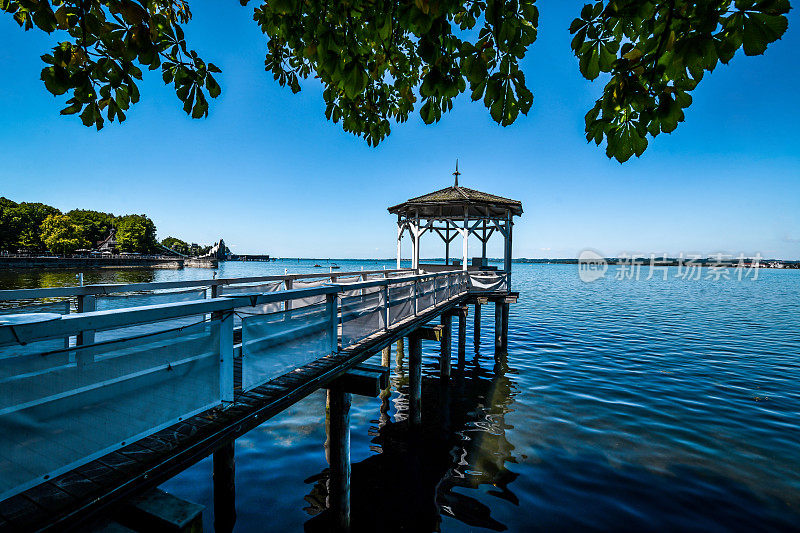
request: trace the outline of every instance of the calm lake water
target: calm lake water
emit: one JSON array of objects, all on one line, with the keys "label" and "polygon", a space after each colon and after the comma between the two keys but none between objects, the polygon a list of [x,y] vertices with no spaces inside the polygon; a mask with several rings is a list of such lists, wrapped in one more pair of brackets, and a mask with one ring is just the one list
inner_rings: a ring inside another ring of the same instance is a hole
[{"label": "calm lake water", "polygon": [[[437,379],[435,345],[424,343],[423,435],[417,440],[406,435],[404,422],[407,359],[392,354],[392,393],[386,400],[354,397],[351,417],[353,524],[360,531],[407,531],[696,530],[708,531],[800,529],[800,270],[759,270],[757,279],[699,279],[680,279],[676,268],[650,279],[614,279],[614,266],[599,282],[582,283],[575,265],[514,265],[513,281],[520,302],[511,306],[508,354],[495,356],[492,341],[494,308],[485,306],[480,352],[473,354],[471,315],[468,320],[467,364],[460,368],[454,362],[451,385],[444,389]],[[236,441],[238,531],[319,530],[317,517],[325,502],[325,394],[319,391]],[[207,506],[204,518],[207,532],[213,530],[211,460],[207,458],[162,486],[165,490]],[[86,282],[145,281],[210,277],[209,270],[187,269],[182,271],[138,270],[85,272]],[[221,277],[313,271],[313,262],[281,261],[270,263],[222,263]],[[0,273],[2,288],[74,284],[74,271],[40,273]],[[341,271],[391,267],[389,262],[340,261]]]}]

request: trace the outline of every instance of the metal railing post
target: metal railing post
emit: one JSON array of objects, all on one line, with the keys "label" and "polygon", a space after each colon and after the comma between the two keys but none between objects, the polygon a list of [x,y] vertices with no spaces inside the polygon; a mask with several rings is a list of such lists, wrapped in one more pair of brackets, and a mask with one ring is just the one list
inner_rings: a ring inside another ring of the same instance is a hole
[{"label": "metal railing post", "polygon": [[[290,278],[288,278],[284,280],[285,290],[291,290],[293,285],[293,280]],[[287,299],[284,303],[284,310],[286,310],[287,311],[291,309],[291,301]]]},{"label": "metal railing post", "polygon": [[387,331],[390,325],[389,321],[390,319],[390,310],[389,291],[389,287],[388,282],[383,288],[384,301],[385,305],[385,311],[384,315],[385,319],[385,323],[384,330]]},{"label": "metal railing post", "polygon": [[418,302],[417,304],[418,296],[418,279],[415,278],[413,282],[413,313],[415,317],[418,313]]},{"label": "metal railing post", "polygon": [[219,350],[220,372],[220,395],[222,402],[231,403],[234,401],[234,379],[233,356],[233,344],[234,314],[232,310],[227,312],[221,312],[219,316]]},{"label": "metal railing post", "polygon": [[[93,295],[79,295],[77,298],[77,307],[78,313],[82,313],[91,312],[96,310],[96,297]],[[85,330],[77,333],[76,338],[76,345],[78,346],[95,344],[95,330]],[[78,368],[94,362],[94,355],[91,350],[78,350],[76,353],[76,363]]]},{"label": "metal railing post", "polygon": [[338,328],[338,293],[326,294],[326,304],[328,308],[329,317],[330,325],[329,323],[331,339],[331,353],[337,353],[339,349]]},{"label": "metal railing post", "polygon": [[[77,312],[82,313],[91,312],[96,310],[96,296],[88,294],[86,295],[79,295],[77,298]],[[95,334],[94,330],[90,330],[77,333],[77,345],[82,345],[93,344],[95,340]]]}]

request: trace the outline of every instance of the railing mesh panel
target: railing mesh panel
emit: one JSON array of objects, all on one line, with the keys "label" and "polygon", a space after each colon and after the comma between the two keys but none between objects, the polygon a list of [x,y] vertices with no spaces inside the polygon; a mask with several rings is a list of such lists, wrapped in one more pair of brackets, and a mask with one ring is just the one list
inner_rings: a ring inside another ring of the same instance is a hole
[{"label": "railing mesh panel", "polygon": [[[363,295],[341,298],[342,334],[342,347],[346,347],[356,343],[373,334],[384,329],[386,325],[385,320],[385,314],[386,304],[383,290],[377,286],[378,291]],[[373,290],[377,288],[370,288],[365,290]]]},{"label": "railing mesh panel", "polygon": [[[11,346],[1,347],[4,371],[0,376],[0,499],[25,489],[174,423],[178,420],[220,404],[219,329],[217,322],[206,322],[182,329],[139,338],[48,352],[45,341],[26,345],[23,350]],[[29,350],[35,344],[40,351],[32,354]]]},{"label": "railing mesh panel", "polygon": [[388,290],[389,298],[389,314],[390,326],[412,315],[413,313],[414,287],[413,281],[401,284],[390,286]]},{"label": "railing mesh panel", "polygon": [[311,305],[263,315],[245,316],[242,321],[242,388],[246,391],[331,353],[333,338],[332,314],[328,303]]},{"label": "railing mesh panel", "polygon": [[[219,286],[219,295],[230,296],[239,294],[260,293],[267,293],[280,291],[284,289],[284,282],[281,281],[250,285]],[[260,304],[260,305],[237,308],[234,317],[234,327],[237,328],[241,327],[243,314],[266,314],[280,311],[284,309],[284,302],[272,302],[274,303]]]},{"label": "railing mesh panel", "polygon": [[420,312],[434,305],[435,282],[433,278],[419,281],[417,285],[417,311]]},{"label": "railing mesh panel", "polygon": [[[296,308],[306,306],[310,306],[326,302],[325,294],[301,299],[295,299],[291,301],[291,307]],[[309,281],[294,280],[292,287],[294,289],[301,289],[321,286],[332,283],[327,277],[319,280]]]},{"label": "railing mesh panel", "polygon": [[444,301],[448,298],[448,276],[443,276],[435,278],[436,294],[435,299],[438,304]]},{"label": "railing mesh panel", "polygon": [[[140,294],[118,295],[108,295],[98,296],[96,300],[96,309],[100,311],[133,307],[192,301],[206,298],[206,289],[195,289],[193,290]],[[169,320],[142,324],[106,331],[97,331],[94,342],[100,342],[144,335],[160,331],[191,325],[203,320],[204,315],[193,315]]]}]

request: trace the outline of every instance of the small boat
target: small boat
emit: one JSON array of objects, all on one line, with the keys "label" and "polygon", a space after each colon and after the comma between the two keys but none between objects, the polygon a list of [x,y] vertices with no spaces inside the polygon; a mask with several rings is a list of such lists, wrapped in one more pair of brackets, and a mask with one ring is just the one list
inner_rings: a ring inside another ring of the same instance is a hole
[{"label": "small boat", "polygon": [[321,265],[320,264],[316,264],[312,266],[315,268],[321,268]]},{"label": "small boat", "polygon": [[329,265],[332,270],[336,270],[340,269],[340,266],[336,264]]}]

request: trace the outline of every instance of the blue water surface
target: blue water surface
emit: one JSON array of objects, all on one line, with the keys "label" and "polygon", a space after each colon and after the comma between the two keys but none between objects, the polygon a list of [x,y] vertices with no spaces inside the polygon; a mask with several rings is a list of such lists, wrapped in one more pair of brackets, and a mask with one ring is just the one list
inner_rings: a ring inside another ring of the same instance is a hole
[{"label": "blue water surface", "polygon": [[[453,377],[446,388],[438,378],[436,345],[424,346],[423,431],[411,436],[404,425],[407,360],[391,347],[392,391],[388,398],[354,398],[351,418],[353,525],[362,531],[497,531],[618,530],[774,531],[800,528],[800,270],[761,270],[741,279],[734,269],[717,279],[704,270],[699,279],[687,279],[674,267],[648,278],[646,267],[637,280],[622,276],[611,267],[604,278],[592,283],[581,282],[576,265],[514,264],[513,284],[521,297],[511,307],[507,355],[493,353],[494,310],[491,304],[483,307],[482,334],[478,354],[473,348],[473,308],[467,323],[467,357],[461,365],[453,351]],[[327,468],[325,453],[325,393],[317,392],[236,441],[236,532],[326,530],[319,514],[325,507]],[[181,497],[206,505],[205,529],[214,530],[211,460],[206,458],[162,486]],[[271,263],[222,263],[219,276],[318,271],[313,262],[280,261]],[[182,271],[147,271],[142,281],[209,277],[209,271],[186,269]],[[341,271],[391,267],[391,262],[340,261]],[[137,273],[87,273],[106,282]]]}]

